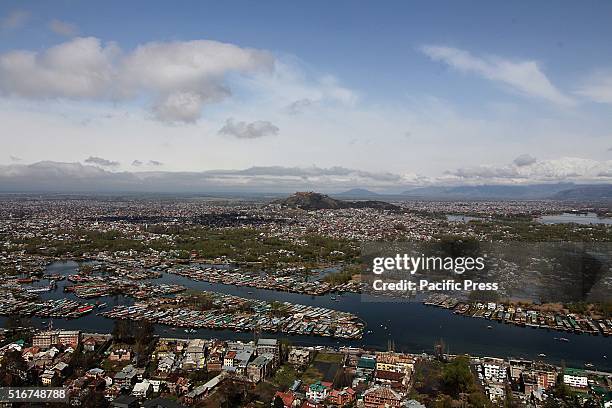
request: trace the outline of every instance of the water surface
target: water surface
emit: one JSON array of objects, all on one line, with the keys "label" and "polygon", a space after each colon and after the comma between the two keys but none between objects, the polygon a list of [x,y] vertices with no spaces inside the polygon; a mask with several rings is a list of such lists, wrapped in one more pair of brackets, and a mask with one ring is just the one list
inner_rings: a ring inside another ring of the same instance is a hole
[{"label": "water surface", "polygon": [[[526,328],[474,318],[458,316],[447,310],[424,305],[419,302],[381,302],[380,298],[368,299],[359,294],[312,296],[261,289],[195,281],[176,275],[166,273],[159,279],[150,280],[155,282],[180,284],[192,289],[212,291],[256,299],[284,301],[336,309],[354,313],[367,324],[362,340],[342,340],[312,336],[294,336],[275,334],[271,335],[289,338],[294,344],[338,346],[343,345],[359,346],[381,350],[386,349],[390,341],[394,343],[396,351],[416,353],[425,352],[432,353],[436,342],[443,340],[448,352],[501,357],[516,357],[540,359],[560,365],[563,360],[568,366],[583,367],[585,363],[593,363],[596,369],[612,371],[612,337],[573,334],[544,329]],[[194,333],[185,333],[183,329],[157,325],[156,330],[161,336],[187,338],[201,337],[209,338],[251,340],[254,336],[249,333],[239,333],[228,330],[199,329]],[[79,319],[69,320],[53,320],[53,327],[95,332],[111,332],[113,327],[113,321],[93,313]],[[74,262],[56,262],[48,266],[47,273],[75,274],[78,265]],[[66,298],[77,299],[73,293],[63,293],[63,287],[70,283],[65,280],[59,282],[56,290],[41,294],[44,299]],[[111,306],[119,304],[133,304],[133,299],[122,296],[106,296],[98,300]],[[32,322],[40,327],[48,324],[48,319],[32,318]],[[558,342],[557,337],[566,337],[570,342]],[[5,318],[1,318],[0,323],[4,324]],[[547,357],[539,357],[543,353]]]}]

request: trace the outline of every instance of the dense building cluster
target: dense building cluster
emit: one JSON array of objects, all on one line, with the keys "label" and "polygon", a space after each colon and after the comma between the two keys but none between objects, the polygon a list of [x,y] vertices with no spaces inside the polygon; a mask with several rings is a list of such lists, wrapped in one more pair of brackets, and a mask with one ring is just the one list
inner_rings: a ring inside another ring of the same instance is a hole
[{"label": "dense building cluster", "polygon": [[[5,386],[66,386],[72,406],[157,407],[198,406],[271,406],[275,408],[365,407],[486,406],[508,402],[539,407],[552,400],[592,401],[610,406],[612,379],[608,373],[554,366],[540,361],[494,357],[456,356],[435,348],[433,354],[396,352],[391,342],[386,351],[359,345],[371,329],[357,313],[343,311],[343,299],[362,290],[360,248],[365,241],[442,241],[446,239],[483,241],[610,241],[611,225],[546,225],[537,221],[541,215],[588,211],[606,214],[610,209],[552,201],[460,202],[408,201],[396,203],[399,208],[344,208],[306,211],[259,200],[211,200],[161,197],[2,196],[0,210],[0,312],[6,324],[0,343],[0,378]],[[609,335],[612,331],[611,321],[591,308],[584,312],[552,311],[501,300],[484,301],[437,294],[425,302],[453,310],[458,315],[576,333]],[[541,259],[526,258],[526,264],[496,261],[499,271],[494,277],[507,289],[523,288],[533,294],[532,281],[521,280],[523,269],[535,270],[534,279],[547,284],[552,279],[565,287],[575,288],[574,281],[544,273]],[[115,325],[111,333],[85,333],[79,330],[39,329],[49,321],[92,317]],[[241,341],[214,339],[197,331],[222,329]],[[310,346],[291,345],[286,338],[306,338],[311,338]],[[303,298],[300,302],[272,300],[279,294]],[[240,296],[220,291],[220,287],[242,290]],[[70,272],[52,269],[70,260]]]},{"label": "dense building cluster", "polygon": [[[268,395],[273,406],[313,408],[352,406],[368,408],[393,407],[423,407],[427,396],[421,395],[425,372],[432,376],[431,367],[450,367],[463,360],[472,378],[462,379],[481,387],[485,396],[494,404],[512,399],[516,404],[540,406],[549,398],[557,398],[555,389],[562,385],[579,392],[583,401],[590,399],[609,405],[610,392],[606,390],[612,378],[601,373],[555,366],[538,361],[524,359],[456,356],[445,354],[435,355],[402,353],[391,351],[371,351],[352,347],[332,348],[292,346],[275,338],[259,338],[245,342],[197,338],[193,339],[151,338],[145,353],[137,351],[137,345],[123,343],[111,335],[49,329],[30,333],[28,342],[22,339],[10,341],[0,348],[0,356],[11,365],[3,365],[3,374],[19,385],[64,386],[69,392],[70,404],[74,406],[88,405],[95,401],[96,406],[150,406],[152,400],[161,406],[206,406],[205,401],[221,401],[231,384],[251,393],[264,383],[274,384],[280,388]],[[25,333],[6,330],[3,335],[12,337]]]}]

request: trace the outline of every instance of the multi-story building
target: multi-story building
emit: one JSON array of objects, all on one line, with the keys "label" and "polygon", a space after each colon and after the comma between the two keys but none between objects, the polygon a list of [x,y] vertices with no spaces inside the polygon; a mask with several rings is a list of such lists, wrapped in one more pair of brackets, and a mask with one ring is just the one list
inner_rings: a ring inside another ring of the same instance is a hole
[{"label": "multi-story building", "polygon": [[493,382],[490,382],[485,385],[485,389],[486,393],[489,397],[492,402],[497,402],[502,401],[505,397],[505,384]]},{"label": "multi-story building", "polygon": [[376,370],[374,377],[376,382],[387,385],[399,391],[405,391],[408,385],[409,378],[407,373],[400,372],[394,371],[390,371]]},{"label": "multi-story building", "polygon": [[246,368],[253,354],[252,350],[246,349],[237,351],[234,360],[234,365],[236,372],[241,375],[246,375]]},{"label": "multi-story building", "polygon": [[47,349],[54,345],[62,345],[62,346],[75,348],[78,346],[80,339],[80,331],[49,330],[40,332],[33,336],[32,342],[34,347],[38,347],[42,349]]},{"label": "multi-story building", "polygon": [[252,382],[257,383],[263,379],[268,373],[271,369],[271,365],[273,364],[274,356],[271,354],[264,354],[260,355],[247,365],[247,376]]},{"label": "multi-story building", "polygon": [[352,402],[355,400],[355,392],[352,388],[346,387],[341,390],[332,389],[328,394],[327,401],[332,404],[339,406],[343,406]]},{"label": "multi-story building", "polygon": [[45,370],[41,375],[40,377],[42,385],[46,386],[50,386],[55,384],[58,377],[56,372],[52,370]]},{"label": "multi-story building", "polygon": [[533,371],[536,375],[539,389],[547,389],[551,388],[555,386],[557,381],[557,373],[555,369],[551,367],[552,368],[539,368]]},{"label": "multi-story building", "polygon": [[388,387],[380,386],[375,386],[365,391],[363,395],[364,403],[364,408],[371,408],[390,407],[388,408],[400,407],[401,401],[401,395],[397,392]]},{"label": "multi-story building", "polygon": [[207,343],[204,339],[194,339],[188,342],[185,352],[185,364],[191,367],[199,369],[205,367],[205,355]]},{"label": "multi-story building", "polygon": [[414,361],[412,357],[404,355],[399,353],[389,352],[381,352],[376,354],[376,370],[385,371],[389,371],[405,373],[412,370],[414,366]]},{"label": "multi-story building", "polygon": [[280,359],[280,350],[279,345],[277,339],[266,339],[262,338],[258,340],[256,348],[257,355],[269,354],[274,357],[274,363],[278,363]]},{"label": "multi-story building", "polygon": [[565,384],[575,388],[588,388],[588,378],[585,372],[582,370],[570,368],[566,368],[563,376],[563,380]]},{"label": "multi-story building", "polygon": [[506,378],[506,374],[507,370],[503,359],[495,358],[490,358],[488,357],[483,359],[482,364],[482,372],[485,379],[494,381],[503,382]]},{"label": "multi-story building", "polygon": [[528,396],[535,392],[537,392],[539,388],[538,383],[537,376],[532,372],[523,372],[521,376],[522,384],[523,384],[524,394]]},{"label": "multi-story building", "polygon": [[228,351],[225,355],[223,359],[223,366],[228,368],[233,367],[234,367],[234,361],[236,357],[237,352],[235,351]]},{"label": "multi-story building", "polygon": [[292,348],[289,353],[288,360],[289,364],[300,366],[305,366],[309,364],[311,359],[312,353],[309,349],[301,348]]},{"label": "multi-story building", "polygon": [[132,390],[131,395],[132,395],[138,398],[144,398],[148,397],[151,392],[153,391],[152,388],[153,388],[150,381],[146,379],[141,382],[135,384],[133,389]]},{"label": "multi-story building", "polygon": [[319,381],[310,385],[307,390],[306,395],[307,399],[311,400],[318,403],[323,401],[328,398],[328,394],[331,388],[331,383],[326,383]]},{"label": "multi-story building", "polygon": [[131,365],[128,365],[125,367],[115,375],[113,379],[113,383],[119,387],[124,388],[130,388],[136,382],[137,378],[137,371],[135,367]]},{"label": "multi-story building", "polygon": [[529,360],[515,359],[509,359],[510,376],[512,380],[516,381],[520,379],[522,372],[530,370],[533,366],[533,362]]},{"label": "multi-story building", "polygon": [[108,359],[111,361],[130,361],[132,357],[132,355],[131,350],[130,350],[126,348],[117,348],[112,351],[109,355]]}]

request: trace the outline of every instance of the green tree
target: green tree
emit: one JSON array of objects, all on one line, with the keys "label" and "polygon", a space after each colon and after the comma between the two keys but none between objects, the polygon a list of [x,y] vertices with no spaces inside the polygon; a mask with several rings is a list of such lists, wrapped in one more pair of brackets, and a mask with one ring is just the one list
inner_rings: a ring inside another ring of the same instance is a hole
[{"label": "green tree", "polygon": [[478,408],[486,408],[491,406],[491,403],[487,396],[482,393],[483,392],[474,391],[468,395],[468,401],[471,407]]},{"label": "green tree", "polygon": [[443,367],[442,378],[444,388],[449,395],[456,397],[461,393],[467,392],[471,388],[474,383],[474,378],[470,369],[468,356],[458,356]]},{"label": "green tree", "polygon": [[295,369],[288,365],[284,365],[277,370],[274,376],[274,381],[278,386],[280,390],[285,391],[291,386],[297,377],[297,373]]}]

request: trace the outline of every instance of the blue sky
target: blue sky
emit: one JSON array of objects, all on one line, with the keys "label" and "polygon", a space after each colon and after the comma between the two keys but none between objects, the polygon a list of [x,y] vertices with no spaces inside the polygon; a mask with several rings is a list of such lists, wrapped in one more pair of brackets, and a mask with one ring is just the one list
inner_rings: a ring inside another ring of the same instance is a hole
[{"label": "blue sky", "polygon": [[[90,3],[71,1],[38,2],[0,1],[0,98],[6,128],[0,136],[9,153],[0,162],[13,167],[41,161],[82,162],[91,155],[118,164],[98,166],[108,171],[192,171],[247,169],[254,166],[310,169],[351,168],[351,175],[320,172],[303,178],[391,189],[410,184],[518,183],[566,180],[608,182],[612,174],[612,43],[612,3],[603,1],[479,2],[436,1],[404,2],[309,1],[305,2],[157,2],[147,1]],[[165,80],[182,68],[171,62],[178,54],[185,64],[200,55],[208,61],[186,81]],[[85,90],[69,78],[99,81],[78,70],[91,64],[110,65],[96,74],[107,80]],[[64,61],[75,57],[84,67],[50,66],[54,48],[65,44]],[[160,68],[141,76],[136,70],[152,62],[136,52],[141,46]],[[25,70],[14,57],[16,51],[35,56]],[[369,176],[385,172],[399,177],[392,182]],[[514,159],[526,155],[534,159],[531,164],[517,165]],[[224,48],[224,52],[211,75],[209,64]],[[132,163],[162,162],[153,169]],[[27,72],[40,81],[27,80],[17,74]]]},{"label": "blue sky", "polygon": [[[582,3],[569,1],[517,2],[458,2],[454,1],[386,2],[381,6],[374,3],[349,1],[269,2],[217,2],[183,1],[179,7],[169,2],[143,1],[106,1],[103,7],[75,1],[32,2],[3,0],[0,4],[3,16],[15,10],[31,12],[31,23],[22,29],[4,33],[0,49],[7,50],[18,48],[37,49],[55,44],[64,38],[43,28],[51,18],[77,23],[82,34],[117,42],[127,48],[149,41],[187,40],[204,38],[295,55],[320,71],[333,72],[351,86],[363,88],[374,97],[387,98],[391,95],[397,96],[398,86],[406,87],[406,91],[440,92],[463,100],[476,81],[460,84],[453,78],[442,78],[444,67],[433,67],[416,49],[423,44],[443,44],[480,53],[500,54],[519,59],[538,59],[545,65],[549,76],[561,82],[575,80],[594,66],[612,66],[612,53],[609,39],[612,35],[612,3],[603,1]],[[462,85],[458,90],[448,90],[449,85]]]}]

